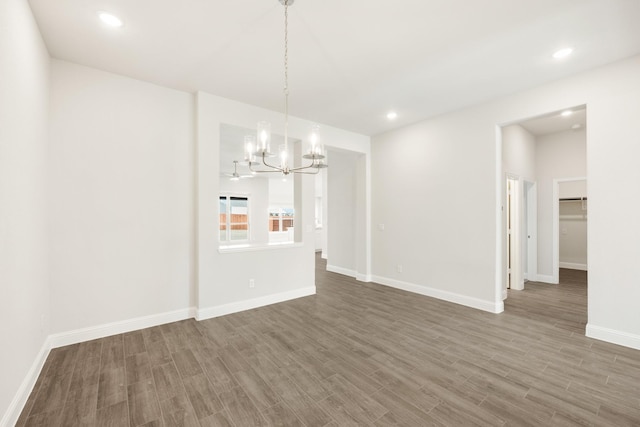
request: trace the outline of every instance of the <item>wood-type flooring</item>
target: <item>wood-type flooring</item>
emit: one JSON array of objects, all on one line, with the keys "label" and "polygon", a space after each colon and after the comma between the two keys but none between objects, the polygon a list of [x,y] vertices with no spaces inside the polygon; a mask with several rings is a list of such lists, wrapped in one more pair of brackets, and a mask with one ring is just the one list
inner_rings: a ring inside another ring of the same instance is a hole
[{"label": "wood-type flooring", "polygon": [[393,426],[546,426],[551,425],[640,426],[640,351],[585,338],[587,273],[563,271],[560,286],[528,282],[524,291],[510,291],[504,314],[496,315],[370,283],[363,283],[324,270],[324,261],[317,259],[317,295],[200,322],[191,319],[60,348],[52,350],[19,420],[18,426],[147,426]]}]

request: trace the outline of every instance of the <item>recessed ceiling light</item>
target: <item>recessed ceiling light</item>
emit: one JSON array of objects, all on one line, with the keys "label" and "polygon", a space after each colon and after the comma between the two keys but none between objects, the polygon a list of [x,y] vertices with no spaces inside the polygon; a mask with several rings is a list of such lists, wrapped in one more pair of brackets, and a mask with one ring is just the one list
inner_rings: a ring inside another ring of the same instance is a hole
[{"label": "recessed ceiling light", "polygon": [[398,116],[396,112],[392,111],[390,112],[388,112],[386,116],[388,120],[395,120]]},{"label": "recessed ceiling light", "polygon": [[567,57],[572,54],[574,48],[568,47],[556,51],[553,55],[553,58],[558,59],[562,59]]},{"label": "recessed ceiling light", "polygon": [[570,116],[574,113],[570,110],[566,110],[561,113],[561,116],[566,117]]},{"label": "recessed ceiling light", "polygon": [[121,27],[123,26],[123,22],[121,19],[114,15],[106,12],[99,12],[98,15],[101,21],[107,25],[113,27]]}]

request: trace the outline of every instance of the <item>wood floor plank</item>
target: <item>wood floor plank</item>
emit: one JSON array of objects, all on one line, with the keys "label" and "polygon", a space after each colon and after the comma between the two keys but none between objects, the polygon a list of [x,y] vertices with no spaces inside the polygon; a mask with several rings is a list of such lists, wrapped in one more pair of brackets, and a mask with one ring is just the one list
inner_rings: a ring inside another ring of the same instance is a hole
[{"label": "wood floor plank", "polygon": [[72,377],[72,372],[67,372],[60,375],[50,375],[45,378],[39,390],[35,401],[30,413],[35,414],[50,412],[56,409],[62,409],[65,403]]},{"label": "wood floor plank", "polygon": [[202,368],[193,353],[191,349],[185,349],[180,351],[172,353],[172,357],[175,363],[176,368],[182,377],[185,378],[194,375],[203,374]]},{"label": "wood floor plank", "polygon": [[246,371],[237,371],[234,375],[238,382],[245,392],[252,400],[258,409],[262,411],[277,404],[280,400],[279,396],[269,386],[253,369]]},{"label": "wood floor plank", "polygon": [[123,335],[124,347],[125,353],[125,357],[133,355],[140,353],[146,352],[143,335],[142,331],[135,331]]},{"label": "wood floor plank", "polygon": [[303,427],[305,426],[295,414],[287,405],[281,402],[271,407],[266,409],[262,413],[269,425],[273,427]]},{"label": "wood floor plank", "polygon": [[97,408],[101,408],[114,405],[115,404],[127,400],[126,380],[125,369],[123,368],[101,370],[100,375],[98,389],[98,397]]},{"label": "wood floor plank", "polygon": [[162,413],[162,418],[165,427],[199,427],[200,424],[191,404],[185,395],[179,395],[160,402],[160,405]]},{"label": "wood floor plank", "polygon": [[219,394],[226,391],[229,391],[239,385],[227,367],[220,358],[206,351],[207,355],[200,360],[203,360],[202,365],[204,367],[206,375],[216,391]]},{"label": "wood floor plank", "polygon": [[114,427],[129,426],[129,418],[127,402],[123,401],[97,410],[96,427]]},{"label": "wood floor plank", "polygon": [[248,396],[241,387],[236,387],[231,390],[221,394],[220,397],[227,411],[230,415],[235,424],[243,426],[267,426],[268,424],[264,418]]},{"label": "wood floor plank", "polygon": [[148,356],[146,352],[140,352],[126,357],[125,359],[126,379],[127,385],[143,381],[147,381],[151,379],[152,375]]},{"label": "wood floor plank", "polygon": [[217,394],[215,389],[205,374],[188,377],[183,380],[185,389],[190,402],[194,409],[198,419],[204,419],[223,410],[224,408]]},{"label": "wood floor plank", "polygon": [[159,366],[172,361],[171,353],[168,348],[162,337],[161,338],[147,343],[146,346],[149,362],[150,367]]},{"label": "wood floor plank", "polygon": [[212,415],[200,420],[200,425],[203,427],[234,427],[234,424],[231,422],[230,417],[224,410],[220,412]]},{"label": "wood floor plank", "polygon": [[392,426],[471,425],[512,426],[547,425],[640,426],[640,351],[584,337],[587,314],[586,274],[561,270],[561,285],[528,282],[524,291],[509,291],[503,314],[497,315],[371,283],[363,283],[325,270],[326,262],[317,258],[316,295],[200,322],[190,319],[51,350],[16,426],[102,426],[142,427],[292,425],[339,427],[346,425]]},{"label": "wood floor plank", "polygon": [[184,390],[182,380],[174,363],[172,362],[166,364],[154,367],[152,370],[156,389],[159,400],[167,400],[183,393]]},{"label": "wood floor plank", "polygon": [[161,419],[162,417],[155,388],[152,381],[145,381],[132,384],[127,386],[127,399],[129,410],[130,426],[139,426],[152,421]]}]

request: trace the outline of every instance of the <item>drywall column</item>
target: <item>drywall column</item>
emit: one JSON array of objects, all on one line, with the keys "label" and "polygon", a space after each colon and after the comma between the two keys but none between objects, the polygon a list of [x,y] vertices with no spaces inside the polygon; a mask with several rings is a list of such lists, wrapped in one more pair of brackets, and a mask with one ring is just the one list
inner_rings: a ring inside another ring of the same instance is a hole
[{"label": "drywall column", "polygon": [[334,150],[330,150],[331,163],[328,170],[328,232],[327,243],[328,251],[327,270],[357,278],[357,238],[363,236],[358,232],[357,199],[358,157],[357,153]]},{"label": "drywall column", "polygon": [[536,171],[538,198],[538,280],[551,283],[556,282],[553,267],[553,250],[554,246],[553,231],[553,211],[554,207],[553,192],[554,179],[560,179],[582,177],[586,176],[587,172],[586,156],[587,152],[586,141],[586,131],[582,129],[575,131],[571,130],[538,137],[536,144]]},{"label": "drywall column", "polygon": [[50,295],[48,281],[48,269],[46,215],[46,170],[49,93],[49,75],[50,59],[27,2],[10,0],[0,2],[0,245],[0,340],[2,347],[0,354],[0,425],[14,425],[47,354],[46,339],[50,326]]}]

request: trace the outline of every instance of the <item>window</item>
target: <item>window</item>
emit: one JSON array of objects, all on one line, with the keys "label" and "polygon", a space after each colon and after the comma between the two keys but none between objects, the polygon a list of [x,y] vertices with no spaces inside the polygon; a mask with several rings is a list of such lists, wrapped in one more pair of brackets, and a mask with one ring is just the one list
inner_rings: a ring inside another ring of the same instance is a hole
[{"label": "window", "polygon": [[278,207],[274,208],[269,208],[269,232],[286,232],[290,228],[294,226],[294,208],[287,208]]},{"label": "window", "polygon": [[249,222],[248,199],[246,196],[241,196],[221,195],[219,201],[219,222],[220,226],[219,233],[220,243],[236,243],[249,241]]},{"label": "window", "polygon": [[292,242],[294,238],[293,234],[294,220],[294,209],[289,207],[269,207],[269,243],[279,243]]}]

